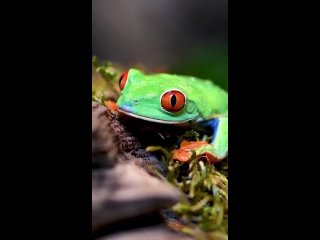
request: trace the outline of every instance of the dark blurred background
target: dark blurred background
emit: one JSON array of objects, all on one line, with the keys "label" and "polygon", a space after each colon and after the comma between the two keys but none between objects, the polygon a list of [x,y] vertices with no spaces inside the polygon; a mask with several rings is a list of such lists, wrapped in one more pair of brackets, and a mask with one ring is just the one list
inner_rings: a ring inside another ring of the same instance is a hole
[{"label": "dark blurred background", "polygon": [[129,65],[142,64],[149,68],[163,68],[172,73],[186,74],[204,78],[209,78],[228,90],[228,60],[227,56],[228,34],[228,0],[205,0],[199,1],[191,0],[95,0],[92,3],[92,53],[102,59]]}]

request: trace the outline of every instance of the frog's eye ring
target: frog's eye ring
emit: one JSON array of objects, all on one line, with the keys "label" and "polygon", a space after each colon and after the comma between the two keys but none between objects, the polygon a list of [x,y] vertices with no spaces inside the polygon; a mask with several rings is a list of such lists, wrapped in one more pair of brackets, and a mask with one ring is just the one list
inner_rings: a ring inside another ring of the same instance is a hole
[{"label": "frog's eye ring", "polygon": [[161,107],[165,110],[172,113],[175,113],[183,109],[186,104],[186,97],[184,93],[178,90],[169,90],[162,94],[161,98],[160,99],[161,103]]},{"label": "frog's eye ring", "polygon": [[123,73],[119,79],[119,86],[121,91],[123,90],[127,82],[128,78],[128,72],[130,71],[127,71]]}]

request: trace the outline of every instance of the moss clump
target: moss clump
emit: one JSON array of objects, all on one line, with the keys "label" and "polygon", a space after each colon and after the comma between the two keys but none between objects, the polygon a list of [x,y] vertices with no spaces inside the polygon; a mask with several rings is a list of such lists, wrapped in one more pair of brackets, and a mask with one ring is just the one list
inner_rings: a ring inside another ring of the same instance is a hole
[{"label": "moss clump", "polygon": [[177,148],[183,140],[192,141],[196,141],[208,137],[202,136],[195,130],[190,130],[177,139],[177,144],[175,144],[169,149],[159,146],[150,146],[146,149],[151,152],[158,151],[162,152],[161,160],[168,167],[167,172],[166,179],[186,195],[181,199],[179,203],[171,208],[187,225],[182,229],[183,232],[191,235],[197,239],[228,239],[228,233],[228,161],[227,159],[215,164],[210,164],[203,159],[196,159],[195,154],[193,154],[188,162],[184,163],[172,159],[172,151]]},{"label": "moss clump", "polygon": [[169,162],[168,173],[167,177],[168,181],[185,193],[186,197],[181,199],[181,201],[172,208],[184,221],[192,223],[190,225],[183,229],[183,231],[197,237],[205,235],[207,239],[217,239],[211,236],[223,236],[221,239],[227,238],[228,228],[228,181],[227,177],[216,169],[214,165],[206,163],[200,159],[196,160],[195,156],[192,156],[189,163],[180,163],[170,159]]},{"label": "moss clump", "polygon": [[116,101],[120,93],[120,88],[119,90],[117,78],[119,78],[123,71],[121,67],[115,67],[112,63],[108,61],[101,63],[100,64],[98,58],[94,56],[92,61],[94,72],[93,70],[92,87],[92,100],[100,104],[104,105],[104,102],[108,100]]}]

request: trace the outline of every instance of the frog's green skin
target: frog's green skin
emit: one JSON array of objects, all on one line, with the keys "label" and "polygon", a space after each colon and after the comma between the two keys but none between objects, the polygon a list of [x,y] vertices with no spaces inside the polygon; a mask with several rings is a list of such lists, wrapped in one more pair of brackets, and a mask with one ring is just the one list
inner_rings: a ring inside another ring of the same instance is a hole
[{"label": "frog's green skin", "polygon": [[[206,152],[210,152],[214,156],[219,159],[223,158],[227,155],[228,149],[228,96],[227,92],[209,80],[205,80],[189,76],[185,76],[162,73],[147,75],[136,69],[131,68],[128,73],[128,80],[118,99],[117,104],[119,112],[138,118],[150,121],[168,124],[177,124],[201,122],[214,128],[213,141],[206,148]],[[184,93],[187,99],[185,107],[176,113],[171,113],[165,110],[161,107],[160,100],[163,93],[171,90],[178,90]]]}]

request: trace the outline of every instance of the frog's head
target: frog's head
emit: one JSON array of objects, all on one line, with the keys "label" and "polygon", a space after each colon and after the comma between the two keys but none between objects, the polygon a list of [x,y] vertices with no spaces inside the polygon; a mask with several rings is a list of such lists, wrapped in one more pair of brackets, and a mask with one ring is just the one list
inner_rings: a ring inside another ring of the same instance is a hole
[{"label": "frog's head", "polygon": [[138,118],[154,122],[172,124],[178,124],[190,121],[199,118],[199,114],[192,98],[189,97],[189,92],[191,96],[191,86],[184,86],[187,84],[180,83],[173,75],[165,74],[144,75],[143,73],[136,69],[130,69],[121,76],[119,80],[119,85],[121,90],[121,94],[117,102],[119,112]]}]

